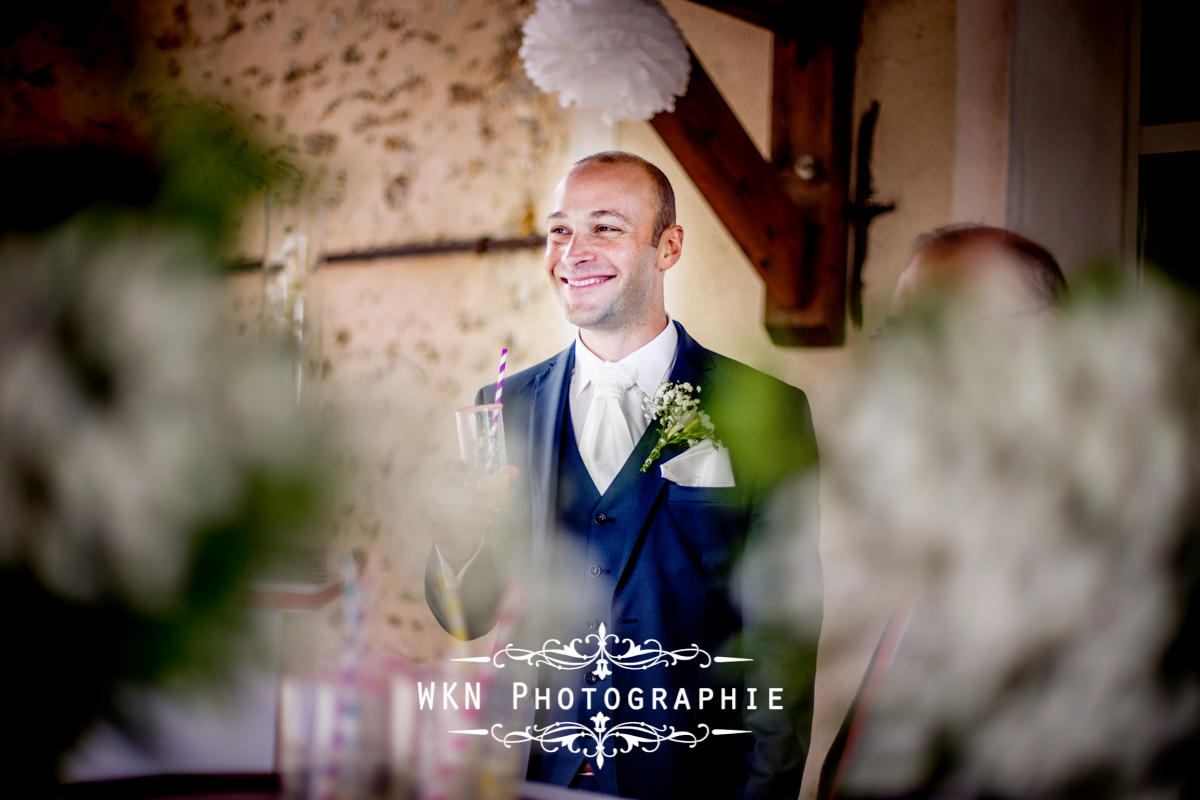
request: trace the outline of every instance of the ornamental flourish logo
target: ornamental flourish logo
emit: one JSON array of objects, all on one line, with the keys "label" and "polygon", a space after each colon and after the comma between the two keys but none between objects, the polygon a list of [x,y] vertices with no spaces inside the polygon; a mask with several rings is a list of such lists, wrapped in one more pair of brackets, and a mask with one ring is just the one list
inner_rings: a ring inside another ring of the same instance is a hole
[{"label": "ornamental flourish logo", "polygon": [[[608,633],[605,624],[601,623],[597,633],[589,635],[584,639],[574,638],[565,646],[557,639],[548,639],[539,650],[526,650],[509,644],[490,658],[460,658],[453,661],[491,661],[497,668],[503,668],[506,660],[523,662],[533,666],[550,666],[560,670],[577,670],[596,664],[594,673],[602,681],[611,675],[610,664],[622,669],[645,670],[661,665],[673,666],[682,661],[699,660],[699,666],[705,668],[715,663],[753,660],[727,657],[713,657],[695,644],[673,651],[664,650],[658,640],[649,639],[638,645],[632,638],[620,639],[617,635]],[[594,641],[597,645],[592,653],[580,652],[580,646]],[[625,651],[616,655],[610,647],[625,644]]]},{"label": "ornamental flourish logo", "polygon": [[[601,711],[590,718],[593,728],[576,722],[557,722],[547,726],[530,726],[521,731],[512,731],[499,736],[500,724],[492,727],[491,736],[508,747],[526,741],[539,743],[546,752],[554,752],[564,745],[570,752],[581,753],[586,757],[595,759],[596,768],[603,768],[606,759],[611,759],[619,753],[626,753],[637,747],[646,752],[654,752],[663,741],[683,743],[692,748],[709,736],[710,727],[702,723],[700,732],[678,731],[672,726],[653,726],[643,722],[625,722],[606,729],[607,722],[611,719]],[[750,731],[715,729],[713,735],[746,733]],[[456,731],[460,733],[476,733],[476,731]]]},{"label": "ornamental flourish logo", "polygon": [[[672,693],[661,687],[646,689],[636,686],[622,692],[612,685],[605,687],[589,686],[578,691],[563,686],[552,704],[550,689],[534,688],[534,709],[548,709],[556,705],[560,711],[572,711],[578,701],[578,713],[596,711],[586,718],[591,726],[578,721],[556,721],[546,725],[530,724],[519,730],[506,730],[500,722],[489,727],[452,730],[454,734],[488,736],[508,748],[525,743],[538,743],[547,754],[563,748],[591,759],[597,769],[616,756],[636,749],[653,753],[665,742],[685,745],[691,748],[710,737],[751,733],[748,729],[715,728],[700,722],[694,731],[670,725],[655,725],[641,721],[623,721],[609,727],[613,717],[605,713],[624,707],[637,712],[648,706],[653,710],[702,710],[708,708],[757,710],[755,687],[743,687],[741,699],[735,686],[718,690],[701,686],[693,692],[681,687]],[[643,671],[658,667],[667,669],[683,662],[695,662],[702,670],[719,663],[752,662],[751,658],[713,656],[695,644],[675,650],[666,650],[657,639],[638,641],[609,633],[602,622],[596,633],[564,643],[559,639],[548,639],[536,651],[509,644],[491,656],[451,658],[451,662],[488,663],[499,670],[514,662],[569,672],[591,667],[587,683],[605,681],[614,674],[613,669]],[[528,683],[512,682],[512,709],[516,711],[531,692]],[[435,686],[417,686],[421,708],[433,708]],[[782,710],[781,688],[769,688],[767,709]],[[443,685],[443,708],[454,701],[447,697],[456,684]],[[474,686],[475,708],[479,707],[479,685]],[[469,685],[464,687],[468,705],[472,696]]]}]

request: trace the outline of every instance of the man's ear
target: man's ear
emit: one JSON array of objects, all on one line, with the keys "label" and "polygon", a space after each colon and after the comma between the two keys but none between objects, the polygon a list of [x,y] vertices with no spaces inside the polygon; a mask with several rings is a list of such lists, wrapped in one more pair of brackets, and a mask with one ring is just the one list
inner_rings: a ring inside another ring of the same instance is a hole
[{"label": "man's ear", "polygon": [[674,266],[681,256],[684,236],[684,229],[679,225],[672,225],[664,231],[660,238],[657,256],[657,266],[660,271],[664,272]]}]

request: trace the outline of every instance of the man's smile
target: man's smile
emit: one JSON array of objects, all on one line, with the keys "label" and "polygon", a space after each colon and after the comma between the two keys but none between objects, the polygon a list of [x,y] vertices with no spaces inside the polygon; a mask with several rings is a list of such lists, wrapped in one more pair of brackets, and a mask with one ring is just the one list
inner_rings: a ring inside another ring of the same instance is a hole
[{"label": "man's smile", "polygon": [[560,278],[561,281],[572,288],[583,288],[604,283],[616,276],[609,275],[607,276],[594,276],[578,278]]}]

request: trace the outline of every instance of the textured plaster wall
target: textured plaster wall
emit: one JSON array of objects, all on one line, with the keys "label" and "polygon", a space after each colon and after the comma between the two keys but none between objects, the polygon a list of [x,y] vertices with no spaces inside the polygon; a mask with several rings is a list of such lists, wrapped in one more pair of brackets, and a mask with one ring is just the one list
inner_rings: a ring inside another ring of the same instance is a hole
[{"label": "textured plaster wall", "polygon": [[[240,110],[280,147],[280,155],[305,169],[315,190],[331,207],[308,233],[322,232],[325,250],[342,252],[433,241],[516,237],[540,230],[552,188],[566,164],[571,117],[529,83],[517,56],[520,23],[534,6],[519,0],[473,0],[395,3],[305,0],[218,3],[189,0],[155,7],[148,23],[154,46],[139,68],[147,85],[166,80],[192,93],[216,97]],[[311,392],[348,431],[342,459],[349,478],[330,561],[352,548],[366,555],[366,635],[372,647],[423,661],[434,659],[450,644],[424,605],[422,576],[430,537],[428,522],[415,512],[429,466],[450,457],[455,441],[451,408],[470,403],[477,387],[494,379],[501,347],[507,345],[514,368],[530,365],[561,348],[570,335],[541,272],[539,251],[418,257],[323,266],[309,281],[310,306],[318,309],[320,381]],[[230,280],[229,312],[246,336],[256,335],[263,281],[248,273]],[[262,254],[261,204],[246,219],[240,247],[244,257]],[[324,649],[335,648],[341,619],[340,603],[327,608]]]},{"label": "textured plaster wall", "polygon": [[323,194],[334,199],[336,212],[328,217],[327,247],[339,251],[435,239],[525,234],[530,229],[543,184],[558,165],[552,156],[562,148],[565,129],[553,99],[541,95],[525,78],[517,52],[520,44],[519,25],[532,6],[521,0],[428,0],[400,3],[359,0],[185,0],[175,3],[147,3],[144,25],[154,44],[140,64],[145,80],[218,98],[243,111],[260,131],[279,143],[284,156],[309,169]]}]

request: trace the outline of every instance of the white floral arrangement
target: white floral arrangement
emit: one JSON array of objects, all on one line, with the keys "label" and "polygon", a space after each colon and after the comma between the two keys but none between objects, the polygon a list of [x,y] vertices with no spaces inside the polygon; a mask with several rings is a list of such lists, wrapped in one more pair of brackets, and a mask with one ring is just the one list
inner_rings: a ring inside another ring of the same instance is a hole
[{"label": "white floral arrangement", "polygon": [[641,466],[641,471],[646,472],[660,456],[663,448],[669,445],[683,443],[690,447],[708,439],[718,448],[722,445],[715,437],[715,427],[709,415],[700,409],[699,395],[703,389],[688,382],[673,382],[667,381],[662,383],[652,398],[645,398],[643,403],[646,420],[657,424],[659,436],[654,448]]},{"label": "white floral arrangement", "polygon": [[0,567],[26,562],[49,591],[83,602],[113,597],[148,614],[175,605],[184,589],[193,548],[206,519],[234,512],[247,473],[287,474],[303,461],[308,438],[288,395],[288,379],[280,364],[240,347],[224,329],[218,285],[208,275],[204,253],[193,240],[147,226],[127,226],[116,233],[77,223],[40,241],[9,242],[0,249],[0,430]]},{"label": "white floral arrangement", "polygon": [[691,67],[691,55],[673,19],[657,0],[539,0],[537,10],[526,21],[520,54],[529,78],[542,92],[558,93],[561,105],[601,110],[605,122],[644,121],[663,111],[674,111],[674,99],[686,93]]},{"label": "white floral arrangement", "polygon": [[[9,654],[0,671],[4,684],[18,688],[8,716],[24,737],[10,777],[15,786],[51,781],[57,759],[95,718],[123,720],[121,702],[126,688],[212,681],[228,674],[255,647],[245,592],[281,547],[315,543],[331,473],[314,420],[292,400],[289,365],[235,337],[222,315],[223,298],[211,250],[191,232],[130,218],[98,215],[37,236],[0,238],[0,588],[8,609]],[[45,723],[49,697],[58,704],[51,724]]]},{"label": "white floral arrangement", "polygon": [[[940,323],[914,327],[883,340],[845,384],[824,420],[821,474],[822,549],[827,616],[842,639],[859,630],[870,634],[862,664],[891,612],[904,634],[842,785],[862,796],[905,794],[919,785],[937,749],[952,742],[951,780],[976,792],[1004,797],[1044,797],[1095,769],[1119,796],[1133,796],[1156,758],[1200,729],[1200,696],[1195,687],[1194,659],[1177,689],[1162,680],[1162,657],[1186,632],[1184,603],[1199,577],[1185,556],[1200,513],[1200,364],[1195,311],[1179,296],[1148,277],[1144,286],[1084,299],[1053,319],[1016,319],[986,323],[952,313]],[[781,549],[760,555],[743,580],[750,585],[773,575],[768,592],[781,612],[799,610],[802,587],[774,565],[790,564],[785,536]]]}]

